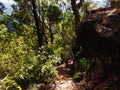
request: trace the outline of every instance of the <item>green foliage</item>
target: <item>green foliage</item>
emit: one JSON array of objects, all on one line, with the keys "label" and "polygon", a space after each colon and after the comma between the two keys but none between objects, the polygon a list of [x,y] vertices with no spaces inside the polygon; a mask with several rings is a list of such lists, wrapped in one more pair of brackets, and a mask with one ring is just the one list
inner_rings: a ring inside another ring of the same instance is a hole
[{"label": "green foliage", "polygon": [[33,61],[32,65],[28,71],[28,74],[26,78],[28,78],[31,82],[38,81],[43,82],[41,81],[49,82],[51,79],[52,78],[57,75],[57,72],[55,67],[57,62],[59,62],[60,57],[59,59],[59,57],[55,57],[55,56],[50,54],[46,51],[43,51],[41,52],[35,57],[34,58],[32,61]]},{"label": "green foliage", "polygon": [[[36,44],[33,42],[37,39],[31,36],[31,31],[29,31],[28,27],[24,27],[24,29],[23,36],[20,35],[20,36],[15,32],[12,33],[8,32],[8,31],[5,25],[1,24],[3,25],[0,25],[0,41],[1,39],[0,46],[1,46],[0,51],[0,74],[2,74],[5,76],[7,76],[7,74],[10,78],[10,80],[7,79],[7,82],[10,83],[11,83],[14,85],[13,83],[21,82],[25,80],[26,80],[31,83],[33,83],[37,81],[44,82],[49,82],[53,77],[57,75],[56,67],[55,67],[57,62],[59,62],[60,58],[52,54],[48,50],[47,45],[46,47],[44,46],[42,47],[42,51],[38,51],[33,48],[36,47]],[[10,84],[10,85],[8,84],[8,87],[11,88]],[[28,38],[33,38],[31,39],[27,40],[29,39]],[[8,82],[8,81],[12,80],[10,81],[12,82]],[[5,80],[2,81],[5,83],[7,83],[3,81]],[[9,90],[11,90],[10,88]]]},{"label": "green foliage", "polygon": [[[27,82],[29,82],[29,84],[33,84],[37,82],[41,83],[42,82],[47,82],[51,81],[53,77],[57,75],[56,64],[61,61],[61,58],[63,58],[67,56],[71,50],[71,43],[74,36],[75,36],[73,14],[71,10],[70,2],[67,4],[63,3],[62,0],[58,1],[54,0],[35,0],[36,4],[36,9],[38,16],[37,20],[38,19],[40,26],[40,30],[44,31],[43,35],[45,40],[43,47],[41,47],[41,51],[38,51],[38,43],[35,25],[35,21],[33,15],[33,9],[31,5],[31,1],[29,0],[13,0],[18,4],[11,6],[15,9],[14,10],[10,16],[9,16],[5,14],[4,13],[0,15],[0,47],[1,45],[0,52],[0,83],[3,82],[0,86],[4,88],[4,89],[13,90],[21,90],[20,86],[23,86],[20,84],[23,84]],[[80,60],[80,64],[84,69],[88,69],[89,65],[89,61],[86,59],[82,59]],[[83,72],[78,72],[72,77],[75,79],[80,77],[85,73]],[[84,6],[81,10],[83,13],[84,10],[90,8]],[[50,42],[51,34],[53,34],[53,43]],[[67,9],[63,11],[62,11],[61,8]],[[84,18],[84,14],[82,14]],[[62,5],[63,7],[60,6]]]},{"label": "green foliage", "polygon": [[72,78],[75,80],[79,80],[82,79],[82,78],[84,74],[84,72],[81,72],[79,71],[75,73],[74,74]]},{"label": "green foliage", "polygon": [[22,89],[15,81],[11,79],[10,79],[7,75],[4,79],[0,80],[0,89],[3,90],[22,90]]},{"label": "green foliage", "polygon": [[50,22],[57,22],[61,20],[62,18],[62,11],[59,7],[54,5],[53,7],[53,5],[49,5],[48,8],[47,12],[47,16]]},{"label": "green foliage", "polygon": [[80,60],[80,64],[86,71],[90,66],[90,62],[87,58],[83,58],[81,59]]},{"label": "green foliage", "polygon": [[86,58],[82,58],[82,60],[81,58],[79,62],[80,68],[81,66],[84,71],[78,71],[73,74],[73,79],[77,81],[78,80],[79,81],[84,77],[82,76],[86,75],[86,71],[89,69],[90,65],[90,61]]},{"label": "green foliage", "polygon": [[54,30],[55,32],[54,37],[54,41],[52,46],[53,48],[54,53],[60,56],[62,57],[60,58],[62,58],[66,57],[69,53],[70,51],[71,53],[71,44],[74,34],[75,34],[73,30],[73,25],[72,27],[73,23],[72,20],[73,18],[72,13],[68,11],[66,12],[68,13],[64,13],[63,16],[64,16],[63,21],[62,21],[56,25],[56,29]]}]

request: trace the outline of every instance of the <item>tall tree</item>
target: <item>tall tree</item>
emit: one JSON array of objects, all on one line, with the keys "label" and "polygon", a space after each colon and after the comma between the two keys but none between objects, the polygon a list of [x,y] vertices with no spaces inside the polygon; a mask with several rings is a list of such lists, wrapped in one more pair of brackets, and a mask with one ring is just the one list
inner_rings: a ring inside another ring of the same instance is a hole
[{"label": "tall tree", "polygon": [[80,21],[80,17],[79,12],[80,4],[81,6],[83,1],[81,0],[80,1],[78,5],[76,2],[78,0],[71,0],[71,4],[74,15],[75,22],[75,26],[76,36],[78,33],[78,29]]},{"label": "tall tree", "polygon": [[37,30],[38,40],[39,47],[41,47],[43,42],[43,33],[40,29],[39,19],[38,16],[36,6],[35,0],[31,0],[31,2],[33,9],[33,13],[36,27]]},{"label": "tall tree", "polygon": [[49,31],[50,33],[51,43],[53,43],[53,39],[54,39],[53,35],[53,31],[52,28],[54,25],[55,24],[61,21],[62,17],[62,13],[61,9],[57,6],[53,5],[50,5],[48,6],[47,15],[49,26]]},{"label": "tall tree", "polygon": [[77,3],[77,0],[71,0],[71,4],[74,16],[74,22],[75,30],[75,34],[76,36],[72,46],[72,50],[74,55],[74,62],[73,60],[75,66],[76,60],[76,55],[79,50],[80,47],[79,46],[78,39],[77,41],[78,37],[77,39],[79,32],[80,18],[79,11],[80,7],[82,7],[83,2],[84,4],[84,0],[79,0],[79,3]]}]

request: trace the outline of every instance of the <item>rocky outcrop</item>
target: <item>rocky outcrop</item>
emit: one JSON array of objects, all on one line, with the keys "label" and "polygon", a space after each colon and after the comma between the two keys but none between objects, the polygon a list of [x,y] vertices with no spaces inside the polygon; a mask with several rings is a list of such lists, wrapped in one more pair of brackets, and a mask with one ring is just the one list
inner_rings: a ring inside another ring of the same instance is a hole
[{"label": "rocky outcrop", "polygon": [[[79,30],[78,36],[76,39],[76,48],[72,51],[80,52],[77,56],[77,58],[86,57],[84,58],[89,58],[92,62],[91,67],[88,69],[86,77],[86,81],[88,85],[88,88],[92,90],[118,90],[117,86],[118,87],[120,87],[120,76],[119,78],[120,72],[120,33],[120,9],[118,8],[110,8],[108,9],[104,9],[100,11],[97,11],[89,15],[81,24]],[[80,48],[81,47],[83,48]]]},{"label": "rocky outcrop", "polygon": [[[93,49],[94,51],[94,55],[98,53],[100,53],[100,51],[103,53],[105,51],[110,53],[111,51],[111,53],[120,52],[120,9],[116,8],[112,9],[104,10],[103,11],[97,12],[93,14],[90,14],[80,26],[79,31],[79,36],[77,38],[78,41],[76,42],[80,43],[78,45],[82,46],[83,50],[87,55],[87,52],[85,51],[88,51],[88,55],[89,57],[91,53],[92,54]],[[88,49],[88,50],[84,50],[84,49]],[[92,48],[92,51],[89,50],[91,50]]]}]

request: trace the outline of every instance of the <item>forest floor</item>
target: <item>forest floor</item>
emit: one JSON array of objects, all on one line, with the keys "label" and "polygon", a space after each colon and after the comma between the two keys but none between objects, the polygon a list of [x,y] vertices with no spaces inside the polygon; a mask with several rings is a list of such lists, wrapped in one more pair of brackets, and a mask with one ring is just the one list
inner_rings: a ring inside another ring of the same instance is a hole
[{"label": "forest floor", "polygon": [[[58,74],[57,79],[53,80],[55,82],[50,83],[52,84],[47,85],[46,84],[44,88],[37,89],[40,90],[109,90],[107,89],[112,90],[120,90],[119,87],[120,87],[119,84],[119,75],[116,73],[114,73],[110,72],[107,77],[102,79],[102,81],[97,84],[94,85],[95,82],[96,84],[96,82],[101,80],[101,78],[96,79],[92,81],[91,79],[89,82],[86,82],[86,80],[84,76],[83,79],[81,81],[77,82],[74,79],[73,81],[73,76],[71,74],[71,70],[70,72],[71,66],[72,64],[67,65],[64,63],[62,64],[57,66]],[[96,74],[97,73],[95,77],[98,77],[100,73],[99,72],[101,71],[97,70],[97,72],[95,69]],[[89,78],[91,78],[90,76]]]},{"label": "forest floor", "polygon": [[[101,78],[99,78],[96,80],[91,81],[87,82],[86,81],[86,80],[83,76],[83,79],[81,81],[77,82],[74,80],[73,81],[73,76],[71,74],[71,70],[70,72],[71,65],[68,65],[68,66],[64,63],[62,64],[57,67],[58,73],[58,78],[59,79],[55,80],[55,84],[52,86],[55,87],[49,90],[93,90],[92,88],[94,87],[94,90],[108,90],[108,89],[111,90],[120,90],[119,81],[120,80],[119,77],[118,73],[110,72],[109,71],[108,78],[107,76],[105,80],[103,77],[103,81],[95,85],[94,84],[93,82],[96,82],[101,80]],[[97,72],[96,76],[99,76],[99,72]],[[112,84],[112,88],[111,86]]]},{"label": "forest floor", "polygon": [[41,90],[86,90],[85,84],[87,83],[83,80],[79,82],[77,82],[74,80],[73,80],[70,69],[72,64],[68,65],[67,66],[64,62],[63,64],[57,66],[58,74],[57,79],[54,80],[54,83],[49,84],[51,85],[46,85],[45,87],[38,89]]},{"label": "forest floor", "polygon": [[82,85],[79,85],[85,82],[78,83],[75,81],[73,79],[70,72],[70,68],[69,64],[68,66],[64,63],[62,64],[57,67],[58,73],[58,80],[55,81],[55,84],[53,89],[50,90],[85,90],[85,86],[84,88]]}]

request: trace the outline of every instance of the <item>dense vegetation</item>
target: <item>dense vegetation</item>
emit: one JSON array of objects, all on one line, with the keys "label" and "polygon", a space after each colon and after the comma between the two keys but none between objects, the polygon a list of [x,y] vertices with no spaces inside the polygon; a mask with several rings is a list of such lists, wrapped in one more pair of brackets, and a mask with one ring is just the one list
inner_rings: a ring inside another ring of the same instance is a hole
[{"label": "dense vegetation", "polygon": [[[82,47],[79,46],[78,42],[77,37],[79,37],[79,27],[82,22],[91,12],[89,11],[94,7],[96,7],[96,3],[92,2],[92,0],[89,0],[89,2],[87,2],[83,0],[68,0],[66,4],[64,0],[13,0],[17,3],[12,5],[13,11],[9,16],[8,14],[4,12],[5,8],[5,7],[1,2],[0,5],[0,59],[0,90],[22,90],[22,89],[30,87],[31,88],[35,88],[34,84],[38,83],[42,86],[44,84],[52,82],[53,78],[57,77],[58,72],[56,69],[57,65],[61,63],[62,62],[66,62],[65,60],[70,56],[72,56],[73,60],[72,70],[75,70],[73,73],[73,79],[79,78],[79,77],[87,74],[87,72],[86,72],[90,66],[91,62],[88,58],[82,57],[82,58],[78,56]],[[76,71],[77,66],[78,66],[82,67],[82,71]],[[79,73],[78,78],[76,74],[76,73]],[[118,1],[113,2],[109,1],[109,2],[114,3]],[[114,6],[110,5],[115,8],[115,4]],[[119,6],[118,2],[117,6]]]}]

